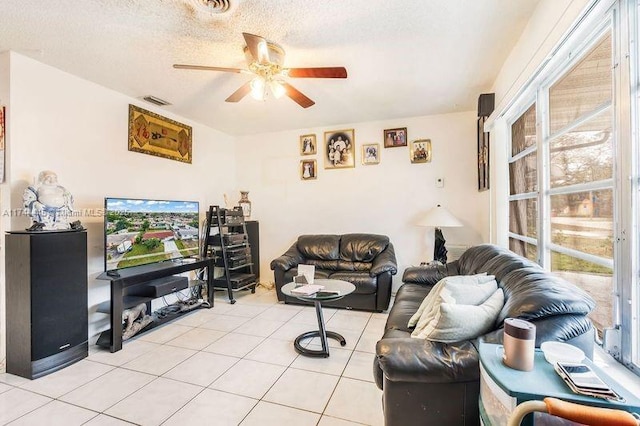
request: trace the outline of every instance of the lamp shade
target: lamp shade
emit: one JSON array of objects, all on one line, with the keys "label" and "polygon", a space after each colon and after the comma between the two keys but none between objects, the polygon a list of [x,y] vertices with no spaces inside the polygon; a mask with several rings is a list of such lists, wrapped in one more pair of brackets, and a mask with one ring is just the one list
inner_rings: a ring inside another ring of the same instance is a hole
[{"label": "lamp shade", "polygon": [[439,228],[444,227],[460,227],[464,226],[455,216],[444,207],[438,205],[430,209],[418,222],[418,226],[433,227]]}]

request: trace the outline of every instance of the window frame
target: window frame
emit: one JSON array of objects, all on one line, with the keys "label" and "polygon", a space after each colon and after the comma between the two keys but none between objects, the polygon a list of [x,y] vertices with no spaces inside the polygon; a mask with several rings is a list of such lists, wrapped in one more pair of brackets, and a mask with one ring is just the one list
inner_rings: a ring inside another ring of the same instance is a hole
[{"label": "window frame", "polygon": [[[512,126],[532,104],[536,103],[536,141],[538,160],[538,183],[537,200],[538,206],[537,239],[515,234],[507,227],[508,239],[514,238],[537,246],[539,264],[547,270],[551,268],[550,251],[563,253],[613,269],[613,329],[610,334],[605,333],[605,347],[631,371],[640,374],[640,141],[640,34],[640,0],[595,0],[587,8],[579,20],[567,33],[500,116],[505,126],[507,160],[509,164],[513,161],[511,133]],[[560,246],[551,242],[550,221],[550,197],[557,194],[597,189],[613,190],[613,259],[608,259]],[[550,188],[550,144],[555,138],[602,112],[604,108],[611,108],[612,128],[613,169],[611,178],[571,186]],[[551,135],[549,129],[549,89],[586,55],[609,30],[611,35],[612,51],[612,97],[610,103],[583,116]],[[508,192],[507,199],[527,198],[518,193],[515,198]]]},{"label": "window frame", "polygon": [[[528,102],[523,102],[521,107],[514,114],[513,119],[508,122],[509,131],[508,136],[509,143],[507,144],[508,154],[508,166],[532,153],[536,152],[537,158],[536,172],[539,177],[540,165],[540,158],[538,134],[538,125],[539,121],[538,114],[538,106],[534,98]],[[536,143],[530,147],[526,148],[515,155],[512,154],[512,125],[519,119],[534,105],[536,114]],[[540,230],[539,223],[536,223],[536,238],[514,233],[509,230],[510,226],[507,227],[508,233],[508,238],[518,240],[535,246],[537,251],[537,258],[539,264],[540,248],[538,241],[540,237]],[[540,183],[538,177],[538,186],[537,191],[514,194],[509,193],[508,202],[522,200],[526,200],[533,199],[537,200],[538,219],[540,216]]]}]

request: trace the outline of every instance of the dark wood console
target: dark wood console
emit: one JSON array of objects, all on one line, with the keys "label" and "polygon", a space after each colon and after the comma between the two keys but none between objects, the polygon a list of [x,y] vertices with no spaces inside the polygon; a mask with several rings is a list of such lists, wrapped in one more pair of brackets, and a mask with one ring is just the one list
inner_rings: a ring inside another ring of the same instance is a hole
[{"label": "dark wood console", "polygon": [[[99,338],[97,344],[109,348],[112,353],[122,349],[122,316],[123,310],[141,303],[148,303],[155,297],[144,297],[125,295],[126,289],[155,280],[190,271],[206,268],[206,283],[209,306],[213,308],[213,276],[214,258],[205,258],[203,259],[183,259],[139,266],[120,270],[114,275],[110,275],[105,272],[99,275],[97,279],[110,281],[111,291],[110,301],[106,302],[98,311],[110,314],[110,329],[103,332]],[[146,331],[173,319],[173,317],[153,323],[143,330]]]}]

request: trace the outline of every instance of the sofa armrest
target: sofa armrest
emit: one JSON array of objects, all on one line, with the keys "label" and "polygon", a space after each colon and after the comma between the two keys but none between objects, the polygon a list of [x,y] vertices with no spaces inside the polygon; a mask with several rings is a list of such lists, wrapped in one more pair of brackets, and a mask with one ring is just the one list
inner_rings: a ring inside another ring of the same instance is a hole
[{"label": "sofa armrest", "polygon": [[297,248],[297,243],[294,243],[284,254],[277,258],[271,261],[270,266],[271,270],[279,269],[285,271],[297,266],[305,260],[303,256]]},{"label": "sofa armrest", "polygon": [[394,247],[392,243],[387,244],[387,248],[374,258],[370,271],[370,276],[373,277],[381,274],[385,272],[389,272],[394,276],[397,272],[397,264]]},{"label": "sofa armrest", "polygon": [[406,338],[386,338],[379,341],[376,346],[377,362],[387,380],[399,382],[440,383],[465,382],[479,380],[479,357],[475,346],[469,341],[465,341],[449,344],[428,341],[424,339]]},{"label": "sofa armrest", "polygon": [[405,283],[409,283],[429,285],[434,285],[444,277],[459,274],[458,265],[458,260],[443,265],[435,266],[424,266],[410,267],[405,269],[402,280]]}]

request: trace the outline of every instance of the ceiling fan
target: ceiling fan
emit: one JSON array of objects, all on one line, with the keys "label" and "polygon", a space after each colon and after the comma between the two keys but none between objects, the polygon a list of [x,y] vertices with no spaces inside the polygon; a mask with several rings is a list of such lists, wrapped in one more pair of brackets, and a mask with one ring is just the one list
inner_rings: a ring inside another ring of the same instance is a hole
[{"label": "ceiling fan", "polygon": [[204,70],[251,74],[256,75],[253,79],[243,85],[226,99],[226,102],[238,102],[250,93],[255,99],[264,100],[270,91],[275,98],[279,98],[285,94],[302,107],[307,108],[316,103],[283,79],[287,77],[296,78],[347,78],[347,70],[342,67],[283,68],[285,52],[282,47],[259,36],[247,33],[243,33],[246,44],[244,51],[248,65],[248,69],[231,68],[195,65],[174,64],[173,67],[179,69]]}]

